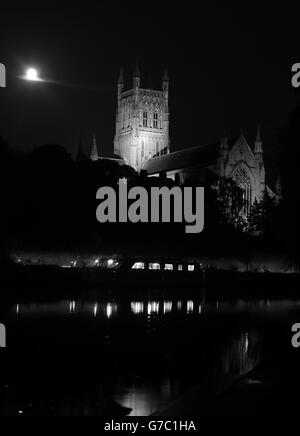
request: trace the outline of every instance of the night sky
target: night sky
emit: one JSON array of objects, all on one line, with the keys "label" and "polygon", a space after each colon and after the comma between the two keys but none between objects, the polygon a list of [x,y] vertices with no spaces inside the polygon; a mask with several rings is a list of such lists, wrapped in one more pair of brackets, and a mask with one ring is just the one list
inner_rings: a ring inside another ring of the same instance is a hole
[{"label": "night sky", "polygon": [[[142,75],[142,84],[147,87],[150,79],[153,86],[159,86],[164,68],[168,68],[170,77],[171,151],[218,141],[225,128],[229,136],[239,135],[241,128],[252,146],[257,122],[261,124],[266,154],[271,159],[278,155],[277,134],[285,124],[290,111],[299,101],[299,96],[291,86],[291,65],[300,61],[300,41],[297,22],[299,16],[291,4],[277,5],[269,3],[264,8],[259,2],[237,3],[233,6],[212,4],[198,7],[176,6],[162,7],[160,2],[124,2],[122,7],[117,3],[98,3],[98,8],[86,2],[79,6],[61,6],[52,2],[50,6],[12,10],[1,10],[0,47],[0,60],[7,68],[7,89],[0,89],[0,135],[15,148],[26,150],[47,143],[63,144],[73,155],[81,139],[87,154],[94,129],[100,153],[107,156],[112,155],[115,117],[117,82],[121,64],[124,68],[128,87],[131,83],[134,64],[138,59]],[[29,83],[18,78],[30,66],[36,67],[42,77],[59,83]]]}]

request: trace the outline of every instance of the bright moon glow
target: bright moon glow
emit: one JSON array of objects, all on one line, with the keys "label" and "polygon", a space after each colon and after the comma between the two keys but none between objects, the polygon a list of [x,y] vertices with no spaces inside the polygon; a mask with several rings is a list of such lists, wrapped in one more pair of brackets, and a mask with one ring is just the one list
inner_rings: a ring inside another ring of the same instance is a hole
[{"label": "bright moon glow", "polygon": [[33,81],[37,81],[39,80],[38,75],[38,73],[36,69],[32,68],[31,68],[27,70],[25,78],[28,80]]}]

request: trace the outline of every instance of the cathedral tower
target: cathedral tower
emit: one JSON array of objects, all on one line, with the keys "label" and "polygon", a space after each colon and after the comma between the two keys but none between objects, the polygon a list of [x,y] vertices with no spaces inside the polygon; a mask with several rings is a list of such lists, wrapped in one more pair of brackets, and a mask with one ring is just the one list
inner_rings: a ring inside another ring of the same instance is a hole
[{"label": "cathedral tower", "polygon": [[138,171],[144,168],[145,164],[153,157],[169,153],[169,109],[168,105],[169,93],[169,78],[166,71],[163,77],[161,90],[146,89],[141,87],[141,77],[138,65],[136,65],[133,76],[133,88],[124,92],[124,78],[122,69],[118,84],[118,103],[116,117],[116,129],[114,143],[114,153],[124,159],[127,164],[132,166]]}]

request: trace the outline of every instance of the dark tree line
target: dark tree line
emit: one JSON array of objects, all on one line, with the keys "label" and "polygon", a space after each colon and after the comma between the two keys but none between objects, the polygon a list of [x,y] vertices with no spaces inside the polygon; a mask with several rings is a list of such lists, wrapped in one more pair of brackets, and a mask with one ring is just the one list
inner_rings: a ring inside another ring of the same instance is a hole
[{"label": "dark tree line", "polygon": [[266,194],[260,203],[256,202],[252,207],[248,223],[241,212],[243,207],[241,192],[234,182],[226,179],[208,179],[205,194],[205,231],[201,234],[192,236],[184,234],[184,225],[135,224],[101,225],[96,221],[95,213],[97,205],[96,192],[100,186],[113,186],[117,191],[119,178],[128,178],[128,189],[132,186],[143,186],[148,189],[152,186],[175,186],[179,182],[169,179],[163,174],[158,178],[150,177],[143,171],[139,174],[126,165],[120,167],[117,162],[103,159],[93,163],[80,153],[74,161],[62,146],[54,145],[46,145],[27,153],[13,152],[3,140],[0,141],[0,163],[2,194],[1,237],[3,244],[13,244],[50,247],[60,249],[85,246],[98,248],[105,243],[110,243],[113,247],[128,246],[138,246],[147,247],[162,245],[171,247],[175,244],[181,250],[200,250],[222,251],[223,247],[245,247],[254,235],[262,241],[281,244],[288,249],[293,259],[297,262],[299,227],[299,209],[297,203],[299,184],[298,171],[298,160],[300,152],[300,108],[291,115],[289,123],[279,139],[284,146],[281,171],[283,200],[277,204]]}]

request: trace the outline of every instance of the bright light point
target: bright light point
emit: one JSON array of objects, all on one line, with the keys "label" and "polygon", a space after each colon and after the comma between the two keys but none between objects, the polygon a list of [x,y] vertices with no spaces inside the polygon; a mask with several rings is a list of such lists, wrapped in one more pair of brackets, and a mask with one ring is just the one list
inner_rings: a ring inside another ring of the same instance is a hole
[{"label": "bright light point", "polygon": [[40,79],[38,77],[38,73],[36,69],[32,68],[31,68],[27,70],[25,78],[27,79],[25,80],[34,81],[39,81]]},{"label": "bright light point", "polygon": [[109,302],[106,309],[107,314],[107,318],[110,318],[112,314],[112,306]]},{"label": "bright light point", "polygon": [[114,260],[113,259],[109,259],[108,262],[108,267],[112,267],[114,264]]}]

